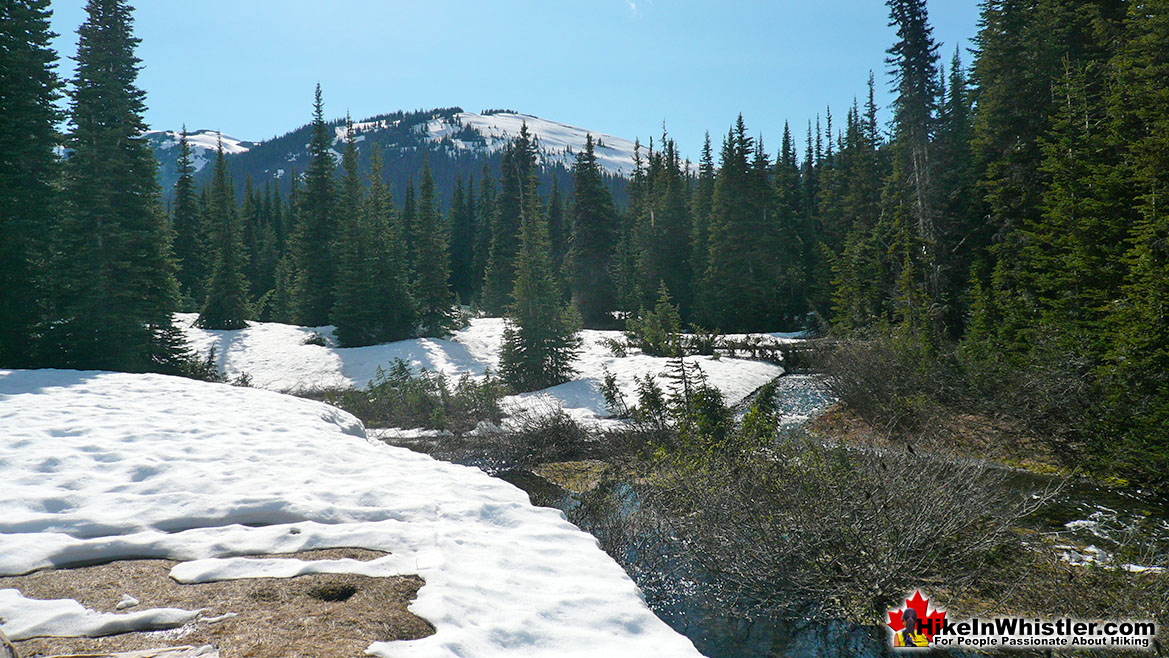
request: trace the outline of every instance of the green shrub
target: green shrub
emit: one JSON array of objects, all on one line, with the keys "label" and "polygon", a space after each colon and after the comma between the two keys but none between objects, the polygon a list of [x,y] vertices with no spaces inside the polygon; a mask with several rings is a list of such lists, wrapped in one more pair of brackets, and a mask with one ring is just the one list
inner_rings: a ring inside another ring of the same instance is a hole
[{"label": "green shrub", "polygon": [[378,368],[375,378],[366,390],[342,389],[308,392],[304,396],[325,401],[354,414],[369,426],[438,429],[459,433],[471,430],[483,419],[498,424],[502,419],[501,399],[510,391],[501,380],[489,372],[479,379],[464,374],[452,385],[445,375],[424,369],[415,373],[403,359],[396,359],[385,368]]},{"label": "green shrub", "polygon": [[643,310],[637,317],[628,321],[626,336],[632,344],[651,356],[673,357],[682,355],[683,351],[681,335],[682,325],[678,309],[672,302],[668,291],[663,282],[660,288],[657,304],[652,311]]}]

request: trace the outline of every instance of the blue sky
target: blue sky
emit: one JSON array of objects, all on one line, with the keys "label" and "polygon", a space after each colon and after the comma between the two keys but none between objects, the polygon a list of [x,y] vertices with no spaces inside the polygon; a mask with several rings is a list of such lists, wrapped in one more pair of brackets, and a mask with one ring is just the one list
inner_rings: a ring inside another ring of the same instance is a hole
[{"label": "blue sky", "polygon": [[[404,109],[460,106],[469,111],[503,107],[627,138],[659,136],[664,122],[687,156],[697,158],[705,129],[718,140],[741,111],[751,132],[762,135],[774,154],[785,118],[802,137],[808,120],[830,105],[839,123],[855,95],[863,97],[869,69],[877,74],[879,103],[889,103],[885,51],[894,37],[883,1],[873,0],[431,0],[426,2],[390,0],[207,0],[194,3],[166,0],[137,0],[136,29],[144,66],[139,82],[148,94],[147,122],[155,129],[210,128],[244,139],[266,139],[308,122],[314,84],[322,83],[327,115],[359,118]],[[933,0],[929,14],[947,64],[956,44],[966,48],[977,27],[977,3],[973,0]],[[59,53],[66,58],[75,53],[76,29],[84,17],[84,0],[53,1]]]}]

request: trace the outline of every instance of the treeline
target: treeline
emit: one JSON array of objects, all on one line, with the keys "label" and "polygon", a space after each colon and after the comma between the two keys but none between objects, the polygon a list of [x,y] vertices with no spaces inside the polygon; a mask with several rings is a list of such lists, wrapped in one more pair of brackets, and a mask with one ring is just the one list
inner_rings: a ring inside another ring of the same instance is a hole
[{"label": "treeline", "polygon": [[864,104],[854,102],[838,126],[830,112],[808,127],[801,149],[788,126],[774,158],[739,118],[716,149],[709,137],[696,166],[684,160],[669,135],[637,149],[627,205],[615,204],[589,142],[574,164],[570,188],[539,189],[535,140],[526,130],[503,152],[498,172],[456,181],[445,213],[429,172],[395,199],[372,148],[366,177],[351,134],[338,167],[318,88],[307,168],[283,195],[269,182],[245,185],[241,203],[221,156],[208,189],[197,190],[186,145],[169,218],[160,208],[155,165],[145,144],[130,12],[122,0],[89,0],[70,97],[65,159],[57,158],[60,81],[54,76],[46,0],[24,0],[3,5],[5,128],[1,138],[0,357],[5,365],[90,367],[129,370],[168,369],[183,349],[171,319],[177,309],[196,310],[207,328],[234,328],[252,319],[335,326],[342,345],[360,345],[418,335],[442,335],[457,324],[456,302],[512,319],[512,364],[527,360],[524,386],[556,382],[569,374],[576,326],[618,328],[668,301],[676,305],[680,323],[695,330],[735,332],[809,327],[892,336],[921,363],[945,361],[968,373],[1039,373],[1053,391],[1074,377],[1090,399],[1074,429],[1077,451],[1137,479],[1163,482],[1169,461],[1169,240],[1169,0],[984,0],[971,67],[956,52],[947,67],[941,64],[923,0],[888,0],[897,40],[887,53],[896,94],[890,126],[879,126],[872,74]]},{"label": "treeline", "polygon": [[851,111],[843,135],[831,140],[802,173],[804,209],[821,237],[822,267],[831,271],[831,293],[805,288],[810,300],[838,332],[861,330],[890,336],[928,372],[943,373],[984,394],[996,388],[988,379],[1029,400],[1017,410],[1039,410],[1058,419],[1059,447],[1069,461],[1165,489],[1169,464],[1169,221],[1165,201],[1169,180],[1169,1],[984,0],[971,69],[965,72],[957,54],[946,72],[940,64],[923,0],[889,0],[898,41],[888,52],[897,92],[890,135],[883,140]]}]

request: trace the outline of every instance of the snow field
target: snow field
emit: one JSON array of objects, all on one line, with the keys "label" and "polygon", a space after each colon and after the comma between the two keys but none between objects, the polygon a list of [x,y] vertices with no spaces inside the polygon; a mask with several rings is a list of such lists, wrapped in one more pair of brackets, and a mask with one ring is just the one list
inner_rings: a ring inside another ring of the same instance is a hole
[{"label": "snow field", "polygon": [[[359,348],[339,348],[303,344],[314,333],[332,339],[332,327],[307,328],[273,323],[252,323],[248,329],[232,331],[207,331],[193,327],[195,315],[183,314],[177,318],[193,348],[203,356],[214,346],[220,369],[233,379],[245,373],[251,377],[253,386],[276,391],[295,391],[323,387],[366,387],[378,370],[400,357],[412,366],[442,373],[453,380],[465,374],[481,378],[488,369],[497,373],[504,326],[501,318],[476,318],[467,328],[455,333],[450,340],[417,339]],[[503,407],[511,415],[560,407],[579,421],[590,422],[611,416],[601,391],[605,371],[615,375],[621,391],[631,405],[636,402],[636,377],[652,374],[664,387],[669,384],[663,377],[669,370],[669,359],[649,356],[630,348],[626,357],[615,357],[605,342],[624,339],[622,332],[584,330],[576,380],[555,387],[505,398]],[[711,383],[722,391],[729,405],[737,403],[783,372],[782,368],[770,363],[734,358],[688,357],[686,362],[698,365]],[[760,335],[765,339],[778,342],[794,340],[790,335]]]},{"label": "snow field", "polygon": [[[587,535],[568,523],[559,511],[533,507],[523,491],[472,468],[454,465],[368,439],[356,418],[326,405],[269,392],[160,376],[48,370],[0,372],[0,512],[0,575],[16,575],[43,568],[130,557],[179,559],[171,575],[184,582],[342,572],[379,576],[416,573],[427,581],[410,609],[436,626],[436,635],[417,641],[372,644],[370,654],[383,657],[598,656],[699,656],[690,641],[672,631],[651,613],[634,583]],[[117,628],[149,628],[193,619],[200,611],[148,610],[106,616],[85,610],[73,601],[33,602],[11,589],[0,592],[3,632],[17,638],[35,634],[95,634]],[[370,562],[246,559],[237,556],[352,546],[391,553]],[[279,325],[247,329],[259,343],[292,331]],[[261,358],[243,350],[236,355],[244,360]]]}]

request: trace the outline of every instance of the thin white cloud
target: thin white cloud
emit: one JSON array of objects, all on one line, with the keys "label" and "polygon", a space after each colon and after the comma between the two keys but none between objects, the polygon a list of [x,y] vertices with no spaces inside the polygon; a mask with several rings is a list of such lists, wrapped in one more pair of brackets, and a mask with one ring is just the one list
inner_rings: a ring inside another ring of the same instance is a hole
[{"label": "thin white cloud", "polygon": [[632,17],[637,18],[641,17],[641,8],[645,5],[652,5],[654,0],[624,0],[629,9]]}]

